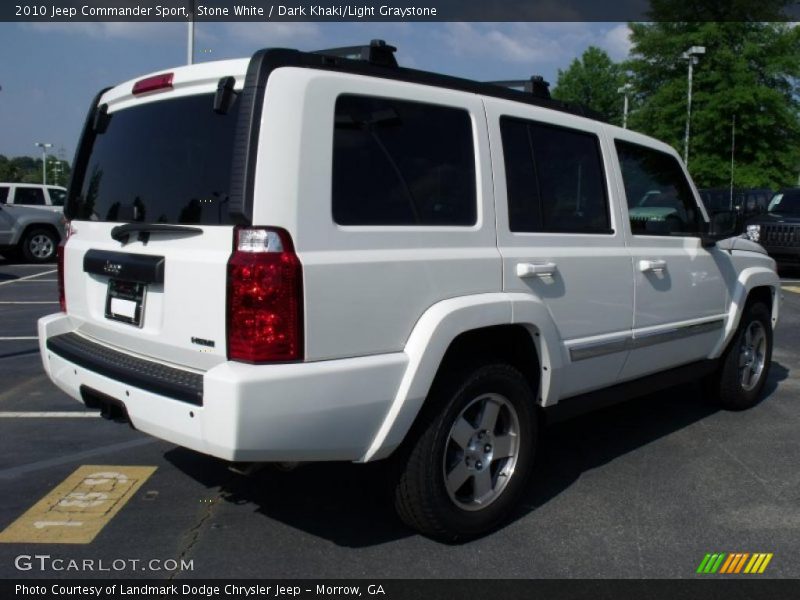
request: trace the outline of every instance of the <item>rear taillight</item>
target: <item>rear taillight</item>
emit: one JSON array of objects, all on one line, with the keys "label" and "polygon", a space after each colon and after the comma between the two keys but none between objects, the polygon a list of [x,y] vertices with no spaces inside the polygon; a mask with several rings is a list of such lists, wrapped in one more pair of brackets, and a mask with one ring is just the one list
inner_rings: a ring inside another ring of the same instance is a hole
[{"label": "rear taillight", "polygon": [[71,223],[65,220],[65,237],[60,242],[57,247],[57,273],[58,287],[60,310],[65,313],[67,309],[65,291],[65,279],[64,275],[65,263],[65,246],[71,233]]},{"label": "rear taillight", "polygon": [[290,235],[284,230],[273,228],[236,228],[234,252],[228,262],[227,285],[227,333],[228,353],[229,359],[254,363],[301,360],[303,356],[302,305],[302,266],[294,250]]}]

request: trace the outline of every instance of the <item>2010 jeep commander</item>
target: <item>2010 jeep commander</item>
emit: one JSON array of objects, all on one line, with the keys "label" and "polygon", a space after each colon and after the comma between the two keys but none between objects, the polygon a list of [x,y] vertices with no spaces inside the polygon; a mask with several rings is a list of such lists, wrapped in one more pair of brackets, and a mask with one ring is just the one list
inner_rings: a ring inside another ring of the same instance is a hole
[{"label": "2010 jeep commander", "polygon": [[[59,387],[88,406],[123,411],[138,430],[228,461],[397,461],[396,506],[404,522],[439,540],[468,539],[498,526],[518,499],[532,466],[542,412],[580,409],[603,394],[622,399],[646,381],[649,389],[704,377],[709,393],[730,409],[743,409],[756,404],[767,376],[780,304],[775,264],[756,243],[715,233],[686,170],[671,146],[588,117],[580,110],[550,99],[536,79],[523,91],[397,67],[391,47],[377,41],[366,47],[316,53],[269,48],[248,59],[205,63],[143,77],[102,91],[91,106],[75,161],[66,207],[71,233],[60,253],[61,311],[38,321],[44,369]],[[678,206],[667,219],[630,218],[630,208],[652,191]]]}]

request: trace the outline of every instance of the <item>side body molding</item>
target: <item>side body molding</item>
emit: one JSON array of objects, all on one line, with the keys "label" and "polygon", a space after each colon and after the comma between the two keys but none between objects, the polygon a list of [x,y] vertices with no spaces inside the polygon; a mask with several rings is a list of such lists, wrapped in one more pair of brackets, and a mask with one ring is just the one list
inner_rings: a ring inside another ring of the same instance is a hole
[{"label": "side body molding", "polygon": [[[427,396],[441,362],[452,341],[462,333],[481,328],[515,323],[514,316],[515,302],[520,302],[520,311],[527,317],[547,318],[548,324],[545,328],[550,334],[555,331],[545,307],[539,303],[537,311],[532,302],[524,303],[525,294],[488,293],[448,299],[431,306],[417,322],[406,344],[404,351],[408,358],[408,365],[393,402],[367,451],[358,462],[364,462],[384,458],[400,445],[413,423]],[[533,338],[541,356],[552,356],[552,349],[542,339],[540,322],[528,321],[537,325],[527,327],[532,334],[541,334]],[[540,349],[540,344],[545,346],[544,352]]]}]

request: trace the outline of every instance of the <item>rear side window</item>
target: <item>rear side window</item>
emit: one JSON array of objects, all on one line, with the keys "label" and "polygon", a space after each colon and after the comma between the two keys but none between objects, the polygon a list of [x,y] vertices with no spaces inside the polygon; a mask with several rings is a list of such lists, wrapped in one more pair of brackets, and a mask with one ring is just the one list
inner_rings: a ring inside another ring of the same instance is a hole
[{"label": "rear side window", "polygon": [[509,229],[515,232],[591,233],[611,233],[607,194],[599,142],[595,134],[503,116],[500,122],[505,164],[509,211]]},{"label": "rear side window", "polygon": [[9,187],[4,187],[0,186],[0,204],[4,204],[7,202],[9,191]]},{"label": "rear side window", "polygon": [[632,233],[642,235],[654,235],[695,234],[700,232],[703,220],[698,208],[689,184],[676,158],[666,153],[632,143],[615,140],[620,163],[625,190]]},{"label": "rear side window", "polygon": [[40,188],[17,186],[14,198],[14,204],[29,205],[45,205],[44,191]]},{"label": "rear side window", "polygon": [[414,102],[343,94],[336,100],[333,149],[332,208],[334,221],[341,225],[389,225],[466,226],[475,225],[477,218],[476,181],[471,119],[466,110]]},{"label": "rear side window", "polygon": [[132,222],[219,225],[232,223],[228,211],[232,157],[239,102],[235,103],[225,115],[213,111],[213,94],[203,94],[140,104],[110,113],[107,129],[96,136],[77,196],[70,199],[69,213],[78,219],[113,222]]}]

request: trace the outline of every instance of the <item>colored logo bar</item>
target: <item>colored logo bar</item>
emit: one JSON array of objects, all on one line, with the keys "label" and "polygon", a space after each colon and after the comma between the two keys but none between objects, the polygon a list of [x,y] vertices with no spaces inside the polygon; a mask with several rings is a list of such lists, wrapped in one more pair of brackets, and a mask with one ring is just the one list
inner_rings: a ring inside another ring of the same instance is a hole
[{"label": "colored logo bar", "polygon": [[773,557],[773,553],[707,553],[704,557],[697,569],[696,573],[701,574],[763,574],[767,566]]}]

